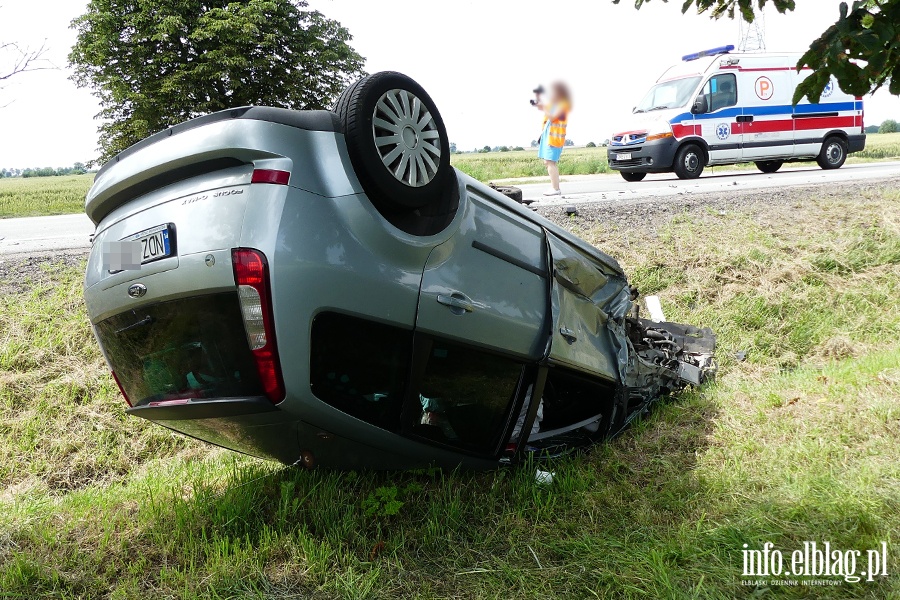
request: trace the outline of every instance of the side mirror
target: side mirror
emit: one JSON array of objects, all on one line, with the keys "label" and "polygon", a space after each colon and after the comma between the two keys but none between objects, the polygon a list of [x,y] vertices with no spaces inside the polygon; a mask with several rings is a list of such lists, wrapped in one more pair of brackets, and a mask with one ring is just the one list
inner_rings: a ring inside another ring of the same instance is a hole
[{"label": "side mirror", "polygon": [[706,114],[709,110],[708,95],[702,94],[696,98],[691,110],[692,114]]}]

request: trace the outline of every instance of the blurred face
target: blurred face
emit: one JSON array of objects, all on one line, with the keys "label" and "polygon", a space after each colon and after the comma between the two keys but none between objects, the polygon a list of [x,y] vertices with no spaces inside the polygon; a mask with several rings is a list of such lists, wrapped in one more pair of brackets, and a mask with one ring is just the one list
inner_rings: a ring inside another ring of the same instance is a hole
[{"label": "blurred face", "polygon": [[556,82],[550,86],[550,98],[552,102],[557,102],[566,99],[567,96],[565,86],[560,82]]},{"label": "blurred face", "polygon": [[558,86],[551,87],[549,96],[551,101],[554,102],[560,101],[562,97]]}]

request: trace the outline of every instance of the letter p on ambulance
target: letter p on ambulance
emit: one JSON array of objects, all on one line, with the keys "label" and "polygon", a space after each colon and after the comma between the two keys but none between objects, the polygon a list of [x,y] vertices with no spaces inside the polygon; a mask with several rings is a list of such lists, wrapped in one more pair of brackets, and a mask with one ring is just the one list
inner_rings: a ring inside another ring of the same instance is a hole
[{"label": "letter p on ambulance", "polygon": [[774,94],[774,85],[770,78],[763,76],[757,79],[754,86],[756,94],[761,100],[769,100]]}]

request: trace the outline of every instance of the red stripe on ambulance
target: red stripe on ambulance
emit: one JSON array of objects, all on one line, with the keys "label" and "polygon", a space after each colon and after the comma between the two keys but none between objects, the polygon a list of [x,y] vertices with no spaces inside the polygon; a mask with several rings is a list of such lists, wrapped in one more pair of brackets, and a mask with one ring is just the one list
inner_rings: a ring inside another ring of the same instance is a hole
[{"label": "red stripe on ambulance", "polygon": [[835,129],[842,128],[849,128],[858,125],[856,116],[846,116],[842,117],[816,117],[800,119],[795,119],[795,130]]}]

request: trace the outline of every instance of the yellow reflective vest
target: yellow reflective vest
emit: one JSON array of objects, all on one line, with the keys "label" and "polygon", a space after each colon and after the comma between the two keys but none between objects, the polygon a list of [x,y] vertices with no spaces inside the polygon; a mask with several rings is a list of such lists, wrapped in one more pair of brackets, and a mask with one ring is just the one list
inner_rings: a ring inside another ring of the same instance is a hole
[{"label": "yellow reflective vest", "polygon": [[549,137],[547,141],[549,146],[559,148],[564,147],[568,120],[569,104],[565,102],[558,102],[545,107],[545,113],[542,128],[546,127],[547,121],[550,120]]}]

